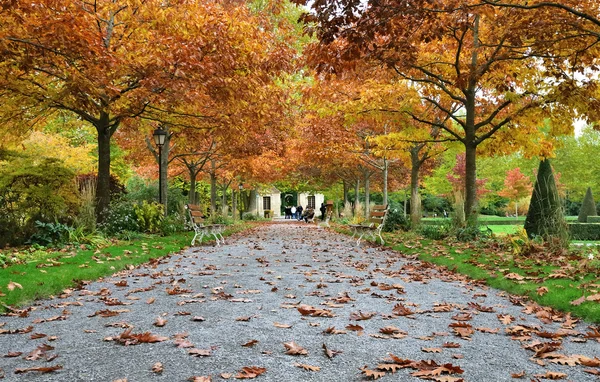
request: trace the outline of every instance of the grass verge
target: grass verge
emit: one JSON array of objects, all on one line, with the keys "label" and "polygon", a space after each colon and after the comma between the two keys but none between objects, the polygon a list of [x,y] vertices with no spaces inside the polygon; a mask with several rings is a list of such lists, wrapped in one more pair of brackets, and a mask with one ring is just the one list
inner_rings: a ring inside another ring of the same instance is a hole
[{"label": "grass verge", "polygon": [[[35,258],[25,259],[20,264],[12,265],[0,270],[0,312],[6,311],[6,306],[19,306],[30,303],[38,299],[50,297],[60,293],[65,289],[76,286],[82,281],[91,281],[146,262],[154,258],[169,256],[188,247],[194,232],[185,232],[166,237],[153,236],[149,235],[143,238],[125,242],[120,242],[103,248],[90,250],[80,250],[76,249],[68,250],[44,251]],[[251,224],[244,223],[231,226],[224,232],[224,236],[247,229]],[[202,241],[206,243],[210,239],[205,236]]]},{"label": "grass verge", "polygon": [[[552,254],[521,256],[514,254],[505,247],[490,243],[460,243],[447,241],[434,241],[417,238],[407,238],[407,233],[395,233],[385,235],[386,244],[407,255],[416,255],[423,261],[427,261],[465,275],[473,279],[485,281],[487,285],[513,294],[525,296],[541,304],[564,312],[568,312],[589,322],[600,323],[600,262],[596,259],[590,260],[584,252],[571,251],[565,254]],[[583,296],[593,298],[577,304],[576,300]]]}]

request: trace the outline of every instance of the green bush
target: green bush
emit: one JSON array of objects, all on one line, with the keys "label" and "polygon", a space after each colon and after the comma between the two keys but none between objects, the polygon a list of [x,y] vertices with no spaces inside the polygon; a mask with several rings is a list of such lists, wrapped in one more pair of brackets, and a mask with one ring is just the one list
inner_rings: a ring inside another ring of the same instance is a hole
[{"label": "green bush", "polygon": [[587,216],[587,223],[600,223],[600,216]]},{"label": "green bush", "polygon": [[186,229],[186,216],[179,213],[174,213],[162,219],[160,226],[160,231],[163,236],[169,236],[175,233],[185,231]]},{"label": "green bush", "polygon": [[161,227],[161,223],[164,217],[163,210],[163,205],[156,202],[149,203],[145,200],[140,203],[133,206],[133,207],[139,228],[142,232],[154,233],[158,232]]},{"label": "green bush", "polygon": [[[138,177],[133,177],[127,184],[127,192],[124,196],[125,199],[130,201],[139,203],[140,202],[145,201],[149,203],[157,201],[158,195],[158,184],[155,182],[152,183]],[[181,189],[176,187],[169,187],[167,191],[167,214],[170,215],[174,213],[181,213],[183,207],[187,202],[187,198],[183,194]]]},{"label": "green bush", "polygon": [[570,223],[568,224],[570,235],[573,240],[600,240],[600,224],[596,223]]},{"label": "green bush", "polygon": [[34,222],[39,221],[44,223],[53,222],[68,223],[72,221],[78,209],[79,203],[77,192],[74,180],[75,176],[72,171],[64,167],[59,160],[47,158],[33,158],[14,155],[5,157],[6,161],[0,163],[0,217],[0,248],[9,245],[17,245],[22,244],[38,230]]},{"label": "green bush", "polygon": [[492,230],[486,226],[477,224],[469,224],[465,227],[460,227],[456,229],[455,233],[457,240],[464,242],[474,241],[480,239],[484,237],[488,237],[488,238],[492,236]]},{"label": "green bush", "polygon": [[242,220],[247,221],[254,221],[258,220],[258,218],[255,213],[249,212],[244,212],[242,215]]},{"label": "green bush", "polygon": [[408,231],[411,225],[409,220],[404,217],[403,210],[401,206],[397,203],[390,203],[390,205],[388,208],[388,212],[382,230],[385,232],[392,232],[400,229],[404,231]]},{"label": "green bush", "polygon": [[423,225],[419,227],[419,233],[426,238],[436,240],[440,240],[446,238],[450,235],[451,229],[450,225],[446,224],[440,225]]},{"label": "green bush", "polygon": [[66,244],[69,239],[69,234],[73,229],[73,228],[58,222],[48,223],[37,221],[35,223],[36,232],[32,235],[28,241],[28,244],[36,244],[47,247],[55,245]]},{"label": "green bush", "polygon": [[597,216],[596,206],[593,197],[592,192],[590,187],[588,187],[584,198],[582,204],[578,217],[578,222],[583,223],[587,221],[588,216]]},{"label": "green bush", "polygon": [[115,236],[123,232],[139,232],[140,228],[138,222],[137,217],[134,211],[134,205],[131,201],[120,199],[111,202],[107,215],[103,223],[98,228],[108,236]]}]

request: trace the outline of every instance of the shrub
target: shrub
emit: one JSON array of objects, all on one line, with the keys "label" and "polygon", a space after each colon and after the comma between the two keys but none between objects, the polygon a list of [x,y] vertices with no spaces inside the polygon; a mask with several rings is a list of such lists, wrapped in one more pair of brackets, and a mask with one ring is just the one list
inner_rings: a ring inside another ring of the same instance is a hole
[{"label": "shrub", "polygon": [[242,220],[247,221],[254,221],[258,220],[258,218],[255,213],[251,212],[244,212],[242,216]]},{"label": "shrub", "polygon": [[600,240],[600,224],[596,223],[569,223],[568,226],[570,234],[572,239],[577,240]]},{"label": "shrub", "polygon": [[163,236],[168,236],[178,232],[186,231],[186,216],[179,213],[174,213],[162,219],[160,226],[160,231]]},{"label": "shrub", "polygon": [[64,167],[58,159],[21,157],[14,155],[5,162],[0,164],[0,218],[0,248],[9,245],[20,245],[34,234],[37,228],[34,222],[55,222],[68,223],[72,220],[78,208],[79,202],[74,180],[75,176],[72,171]]},{"label": "shrub", "polygon": [[103,223],[98,228],[108,236],[114,236],[125,231],[134,232],[138,232],[140,229],[136,215],[133,208],[134,207],[133,203],[127,200],[120,199],[111,202],[108,213]]},{"label": "shrub", "polygon": [[63,244],[67,243],[69,238],[69,232],[74,229],[60,222],[48,223],[37,221],[35,223],[36,232],[32,235],[28,241],[29,244],[37,244],[43,246],[47,246]]},{"label": "shrub", "polygon": [[539,236],[546,240],[558,240],[564,247],[568,246],[568,229],[565,222],[562,210],[558,192],[549,159],[545,159],[540,162],[537,178],[534,187],[529,209],[524,226],[527,233],[530,238]]},{"label": "shrub", "polygon": [[419,228],[419,233],[426,238],[436,240],[440,240],[446,238],[450,235],[451,227],[449,224],[442,224],[440,225],[421,225]]},{"label": "shrub", "polygon": [[410,221],[405,218],[401,206],[397,203],[389,203],[388,211],[384,225],[382,230],[385,232],[392,232],[400,229],[407,232],[410,228]]},{"label": "shrub", "polygon": [[592,192],[590,187],[588,187],[584,198],[582,204],[578,217],[578,222],[583,223],[587,222],[588,216],[597,216],[596,206],[593,197]]},{"label": "shrub", "polygon": [[137,221],[139,229],[143,232],[154,233],[158,232],[161,226],[161,223],[164,217],[163,210],[163,205],[156,202],[149,203],[145,200],[140,203],[134,205],[133,208]]},{"label": "shrub", "polygon": [[600,223],[600,216],[587,216],[587,223]]}]

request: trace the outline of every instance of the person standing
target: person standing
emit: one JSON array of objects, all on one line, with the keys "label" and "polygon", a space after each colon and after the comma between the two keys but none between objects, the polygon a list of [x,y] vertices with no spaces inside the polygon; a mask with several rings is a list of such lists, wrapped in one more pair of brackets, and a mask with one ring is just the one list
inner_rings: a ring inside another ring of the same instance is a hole
[{"label": "person standing", "polygon": [[296,209],[296,216],[297,220],[302,220],[302,215],[303,209],[302,205],[298,205]]},{"label": "person standing", "polygon": [[324,221],[325,219],[326,207],[324,203],[322,203],[320,208],[321,216],[321,220]]}]

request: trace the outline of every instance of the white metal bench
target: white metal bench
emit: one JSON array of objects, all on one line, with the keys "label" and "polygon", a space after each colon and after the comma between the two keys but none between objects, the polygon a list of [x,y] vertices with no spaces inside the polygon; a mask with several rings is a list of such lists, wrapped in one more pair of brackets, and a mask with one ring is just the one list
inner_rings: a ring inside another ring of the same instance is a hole
[{"label": "white metal bench", "polygon": [[216,241],[216,245],[219,246],[222,242],[224,245],[224,238],[222,234],[225,226],[224,224],[204,224],[204,220],[202,212],[200,207],[196,205],[190,204],[186,204],[185,207],[187,210],[191,225],[195,232],[195,234],[191,242],[192,247],[194,245],[197,238],[200,243],[204,235],[210,236],[210,235],[214,236]]},{"label": "white metal bench", "polygon": [[381,240],[382,244],[385,243],[381,235],[381,232],[385,223],[385,219],[387,215],[388,209],[388,205],[375,205],[371,210],[369,215],[369,219],[364,224],[348,225],[353,231],[353,238],[357,235],[359,235],[357,242],[358,247],[362,238],[366,237],[370,238],[375,241],[378,236]]}]

